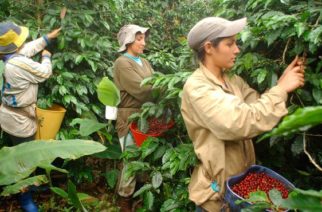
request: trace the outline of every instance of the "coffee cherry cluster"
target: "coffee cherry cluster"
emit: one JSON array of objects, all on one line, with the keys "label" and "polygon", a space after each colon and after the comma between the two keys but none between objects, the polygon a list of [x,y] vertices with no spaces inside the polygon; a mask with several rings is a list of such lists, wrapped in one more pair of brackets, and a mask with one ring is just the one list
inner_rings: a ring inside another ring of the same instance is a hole
[{"label": "coffee cherry cluster", "polygon": [[252,192],[259,191],[264,191],[268,196],[268,192],[272,189],[276,189],[281,192],[282,198],[287,198],[289,193],[287,188],[278,180],[272,177],[271,177],[264,173],[259,173],[251,172],[240,182],[232,187],[232,190],[237,194],[242,197],[246,199],[249,198],[249,194]]},{"label": "coffee cherry cluster", "polygon": [[[147,134],[154,134],[159,135],[164,132],[166,131],[173,126],[173,121],[169,121],[171,122],[169,123],[164,122],[166,121],[160,120],[154,118],[152,119],[148,119],[149,129],[146,133]],[[139,131],[138,127],[136,126],[135,125],[135,130]]]}]

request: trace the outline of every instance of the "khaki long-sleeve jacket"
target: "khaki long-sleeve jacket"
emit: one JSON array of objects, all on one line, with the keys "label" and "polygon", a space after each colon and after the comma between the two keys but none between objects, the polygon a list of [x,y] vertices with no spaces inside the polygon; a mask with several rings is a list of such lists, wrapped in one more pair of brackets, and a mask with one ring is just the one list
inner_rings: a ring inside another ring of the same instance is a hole
[{"label": "khaki long-sleeve jacket", "polygon": [[52,66],[50,58],[46,57],[42,57],[41,63],[35,62],[30,58],[35,55],[46,47],[46,40],[42,37],[33,41],[26,43],[19,51],[6,61],[3,75],[4,79],[4,82],[1,94],[2,104],[0,108],[0,124],[2,129],[9,134],[19,137],[28,137],[34,135],[37,129],[37,123],[35,111],[38,89],[38,83],[43,82],[51,76],[52,72]]},{"label": "khaki long-sleeve jacket", "polygon": [[119,90],[120,90],[121,100],[120,104],[118,106],[118,111],[116,123],[116,129],[120,138],[124,136],[128,133],[129,128],[128,117],[132,114],[139,111],[142,105],[146,102],[153,100],[152,95],[152,90],[151,86],[140,86],[142,80],[153,75],[153,70],[151,66],[148,61],[143,58],[141,60],[143,65],[141,66],[131,59],[127,57],[122,55],[115,61],[114,66],[114,81]]},{"label": "khaki long-sleeve jacket", "polygon": [[[224,88],[215,76],[201,64],[199,68],[192,74],[185,84],[183,90],[181,111],[189,136],[193,143],[195,152],[201,163],[194,169],[189,186],[189,198],[198,205],[211,212],[219,211],[223,204],[223,200],[225,189],[225,180],[229,177],[240,173],[244,171],[251,165],[255,163],[255,154],[251,138],[271,129],[278,123],[281,117],[288,113],[285,104],[287,97],[287,93],[279,87],[275,86],[259,97],[256,91],[249,87],[240,77],[236,76],[229,77],[225,75],[225,80],[228,88]],[[214,191],[211,187],[211,182],[216,182],[219,186],[219,192]]]}]

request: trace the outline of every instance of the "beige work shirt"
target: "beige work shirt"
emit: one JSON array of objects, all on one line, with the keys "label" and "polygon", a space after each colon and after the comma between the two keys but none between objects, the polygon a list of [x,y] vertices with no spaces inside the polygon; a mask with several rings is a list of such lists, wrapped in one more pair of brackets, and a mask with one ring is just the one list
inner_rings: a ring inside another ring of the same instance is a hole
[{"label": "beige work shirt", "polygon": [[118,111],[116,125],[116,129],[120,138],[128,134],[129,128],[128,117],[132,114],[139,111],[142,105],[146,102],[153,100],[152,95],[152,86],[140,86],[142,80],[153,75],[153,70],[151,66],[148,61],[141,57],[142,66],[137,63],[133,60],[127,57],[122,55],[115,61],[114,68],[114,81],[119,90],[120,90],[121,100],[120,104],[118,106]]},{"label": "beige work shirt", "polygon": [[42,57],[41,64],[31,59],[31,57],[35,55],[46,47],[46,40],[42,37],[27,43],[22,46],[22,48],[7,61],[6,61],[3,75],[4,77],[4,85],[2,91],[2,104],[0,108],[0,124],[2,129],[9,134],[19,137],[28,137],[34,135],[37,129],[37,123],[35,110],[39,83],[43,82],[51,76],[52,72],[52,66],[50,58]]},{"label": "beige work shirt", "polygon": [[[287,93],[278,86],[272,88],[260,96],[239,77],[235,76],[230,77],[224,76],[228,88],[223,87],[220,82],[206,67],[201,64],[199,68],[191,75],[185,84],[183,89],[181,110],[188,133],[193,143],[195,152],[200,162],[198,166],[194,168],[189,186],[189,198],[196,204],[211,212],[219,211],[223,205],[223,199],[225,191],[225,181],[228,177],[239,174],[244,171],[251,165],[255,163],[255,156],[254,149],[251,138],[272,129],[287,112],[285,103],[287,99]],[[212,190],[211,185],[213,181],[217,182],[220,190],[216,192]]]}]

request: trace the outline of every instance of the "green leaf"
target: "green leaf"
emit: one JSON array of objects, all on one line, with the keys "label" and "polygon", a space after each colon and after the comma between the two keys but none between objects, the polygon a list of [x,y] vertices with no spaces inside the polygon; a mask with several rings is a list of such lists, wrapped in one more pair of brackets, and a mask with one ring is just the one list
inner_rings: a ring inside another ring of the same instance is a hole
[{"label": "green leaf", "polygon": [[158,172],[154,172],[152,178],[152,184],[155,189],[158,188],[159,188],[163,181],[162,175],[161,173],[157,171]]},{"label": "green leaf", "polygon": [[297,31],[297,36],[300,37],[304,32],[307,28],[306,24],[302,22],[297,22],[296,24],[295,22],[296,33]]},{"label": "green leaf", "polygon": [[173,209],[179,208],[180,205],[177,200],[169,199],[167,199],[162,205],[160,211],[161,212],[165,212],[175,210]]},{"label": "green leaf", "polygon": [[260,84],[264,81],[266,77],[268,72],[264,69],[260,69],[259,74],[257,76],[257,83]]},{"label": "green leaf", "polygon": [[313,93],[312,91],[313,97],[318,104],[322,104],[322,89],[313,88]]},{"label": "green leaf", "polygon": [[38,186],[45,183],[48,183],[48,180],[46,176],[44,175],[40,175],[32,177],[19,181],[15,184],[4,187],[3,192],[2,190],[1,196],[8,196],[14,194],[20,193],[21,191],[22,190],[29,187],[29,186],[34,185]]},{"label": "green leaf", "polygon": [[11,147],[3,147],[0,151],[0,185],[7,185],[18,181],[27,177],[35,170],[37,166],[46,162],[51,163],[55,158],[59,157],[63,159],[76,159],[82,156],[86,155],[90,155],[94,153],[101,152],[107,148],[100,143],[88,140],[63,140],[61,141],[53,140],[48,141],[40,140],[37,141],[32,141],[24,143]]},{"label": "green leaf", "polygon": [[99,101],[105,105],[106,105],[114,107],[118,105],[120,101],[120,93],[118,89],[114,83],[107,78],[109,77],[103,77],[103,78],[98,85],[97,88],[98,99],[101,100]]},{"label": "green leaf", "polygon": [[155,142],[152,141],[154,140],[147,140],[150,139],[154,139],[152,138],[148,138],[142,145],[141,148],[142,154],[141,158],[143,159],[150,155],[151,154],[158,148],[159,144]]},{"label": "green leaf", "polygon": [[297,136],[294,142],[291,146],[291,150],[293,154],[294,155],[298,155],[304,151],[303,146],[303,136]]},{"label": "green leaf", "polygon": [[310,32],[309,38],[312,43],[315,44],[319,44],[322,40],[322,35],[321,37],[322,31],[322,27],[321,25],[315,29],[314,30]]},{"label": "green leaf", "polygon": [[294,209],[299,210],[305,212],[318,211],[322,211],[322,206],[321,201],[322,195],[322,191],[319,192],[315,191],[303,191],[296,189],[295,191],[291,193],[287,199],[282,201],[281,207],[290,209]]},{"label": "green leaf", "polygon": [[67,173],[66,174],[69,172],[65,169],[59,168],[51,164],[46,163],[42,163],[37,166],[39,167],[45,169],[47,173],[48,172],[49,173],[53,170],[63,173]]},{"label": "green leaf", "polygon": [[106,180],[106,181],[110,188],[114,188],[117,182],[119,171],[116,169],[112,169],[114,170],[109,171],[104,174],[104,176]]},{"label": "green leaf", "polygon": [[273,136],[284,135],[284,136],[298,131],[305,131],[314,126],[318,124],[322,123],[322,106],[318,106],[314,107],[310,107],[300,108],[296,110],[293,114],[286,116],[278,126],[278,127],[273,129],[271,132],[267,133],[258,140],[257,142],[259,142],[269,137]]},{"label": "green leaf", "polygon": [[145,185],[141,187],[138,191],[136,191],[133,195],[134,198],[142,194],[147,191],[149,191],[153,189],[153,186],[150,184],[145,184]]},{"label": "green leaf", "polygon": [[72,126],[79,124],[80,125],[79,132],[81,136],[87,136],[92,134],[93,133],[98,131],[103,128],[107,126],[109,124],[99,123],[98,121],[90,119],[86,119],[76,118],[77,119],[73,119],[73,121],[69,124]]},{"label": "green leaf", "polygon": [[82,55],[78,55],[75,60],[75,64],[80,64],[84,58]]},{"label": "green leaf", "polygon": [[116,144],[108,145],[108,148],[104,151],[94,154],[95,157],[101,158],[105,158],[109,159],[116,160],[120,159],[121,157],[122,152],[119,144],[118,143]]},{"label": "green leaf", "polygon": [[281,193],[277,189],[273,189],[269,191],[269,197],[271,201],[272,201],[274,205],[279,207],[281,204],[283,200]]},{"label": "green leaf", "polygon": [[163,145],[162,145],[158,147],[153,154],[153,161],[156,161],[160,159],[165,153],[167,149],[167,147]]},{"label": "green leaf", "polygon": [[73,182],[69,180],[68,183],[68,197],[72,203],[74,207],[78,208],[76,209],[81,209],[85,212],[87,211],[82,204],[79,199],[77,193],[76,186],[72,183]]},{"label": "green leaf", "polygon": [[150,191],[148,191],[144,196],[144,204],[147,209],[151,211],[153,206],[154,200],[154,196],[152,192]]},{"label": "green leaf", "polygon": [[68,199],[68,193],[66,192],[62,189],[58,187],[50,187],[50,190],[60,196],[65,199]]}]

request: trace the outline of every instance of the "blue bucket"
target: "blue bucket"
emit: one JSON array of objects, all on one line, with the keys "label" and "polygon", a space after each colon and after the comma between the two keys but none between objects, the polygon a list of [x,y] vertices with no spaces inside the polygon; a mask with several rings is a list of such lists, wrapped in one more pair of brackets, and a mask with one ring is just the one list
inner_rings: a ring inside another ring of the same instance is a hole
[{"label": "blue bucket", "polygon": [[278,180],[282,183],[284,184],[285,188],[289,190],[290,191],[294,189],[295,187],[294,185],[282,176],[270,169],[263,166],[257,165],[252,165],[250,168],[243,173],[242,174],[230,177],[226,182],[226,187],[225,198],[224,196],[225,201],[229,206],[231,210],[231,211],[236,212],[234,211],[239,211],[243,208],[245,208],[251,204],[251,203],[244,202],[238,205],[234,202],[237,200],[244,200],[244,198],[235,193],[232,189],[232,187],[242,181],[248,174],[253,172],[258,173],[264,173],[269,176]]}]

